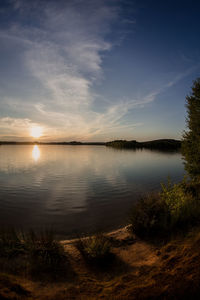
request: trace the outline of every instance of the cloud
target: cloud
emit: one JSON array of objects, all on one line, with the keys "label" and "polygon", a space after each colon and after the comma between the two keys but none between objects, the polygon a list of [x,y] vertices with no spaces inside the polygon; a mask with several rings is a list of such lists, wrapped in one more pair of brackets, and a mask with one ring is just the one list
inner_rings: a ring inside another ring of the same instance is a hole
[{"label": "cloud", "polygon": [[0,118],[0,127],[1,129],[0,138],[13,139],[14,136],[17,136],[21,138],[25,137],[30,136],[30,129],[33,127],[38,126],[38,124],[34,123],[29,119],[28,118],[24,119],[17,118],[3,117],[5,118]]},{"label": "cloud", "polygon": [[[115,104],[107,107],[104,113],[93,112],[92,105],[98,97],[93,90],[94,83],[103,79],[102,60],[102,53],[111,50],[112,46],[110,42],[106,41],[105,36],[109,31],[111,23],[118,18],[118,9],[117,5],[111,5],[112,1],[74,1],[62,2],[58,5],[51,1],[44,5],[45,2],[41,2],[40,10],[35,11],[35,6],[32,1],[28,6],[26,2],[19,1],[12,1],[15,10],[19,10],[24,17],[32,11],[33,20],[38,26],[23,24],[23,17],[21,22],[17,22],[5,31],[0,33],[2,38],[10,39],[14,43],[22,43],[24,51],[24,65],[32,77],[36,78],[44,92],[44,96],[37,99],[32,96],[27,100],[32,108],[32,112],[30,117],[30,109],[27,113],[29,117],[35,121],[46,123],[52,134],[65,138],[77,137],[80,138],[86,138],[113,126],[120,126],[117,122],[124,114],[121,104]],[[26,105],[21,109],[26,111]],[[37,95],[35,91],[32,92]]]},{"label": "cloud", "polygon": [[59,117],[58,123],[63,126],[63,122],[67,126],[72,127],[76,126],[78,131],[83,126],[87,128],[87,120],[83,121],[90,111],[89,105],[93,102],[95,95],[92,90],[93,83],[96,79],[101,80],[102,73],[101,64],[102,62],[101,53],[111,49],[111,44],[105,41],[104,36],[109,29],[110,23],[117,17],[116,7],[110,6],[103,1],[98,1],[94,3],[91,1],[74,1],[62,2],[58,5],[51,1],[45,5],[41,1],[41,7],[35,12],[35,7],[31,1],[28,7],[26,2],[18,1],[12,1],[15,10],[20,10],[25,16],[33,8],[33,16],[36,16],[36,23],[39,27],[34,25],[28,26],[22,22],[17,22],[5,31],[1,32],[1,37],[9,39],[14,43],[19,42],[25,47],[24,56],[24,64],[32,76],[36,78],[47,95],[38,99],[26,99],[32,104],[33,112],[32,117],[45,120],[53,119]]},{"label": "cloud", "polygon": [[[104,55],[111,50],[117,43],[107,38],[115,21],[120,23],[120,5],[120,1],[88,0],[48,1],[32,1],[12,0],[11,2],[14,13],[13,21],[5,28],[0,31],[0,37],[8,47],[7,51],[12,55],[15,48],[15,68],[20,70],[14,74],[12,87],[4,87],[6,96],[2,94],[1,101],[1,112],[0,126],[5,134],[20,135],[20,127],[23,134],[27,133],[26,129],[33,124],[41,125],[46,131],[45,138],[55,140],[85,139],[99,138],[103,135],[135,127],[142,126],[142,122],[129,124],[124,120],[126,115],[132,110],[143,106],[155,100],[158,95],[175,84],[191,71],[179,75],[171,81],[141,97],[130,99],[104,99],[95,92],[95,85],[105,81],[102,65]],[[135,25],[135,19],[126,19],[122,18],[121,23]],[[95,109],[95,103],[103,100],[102,110]]]}]

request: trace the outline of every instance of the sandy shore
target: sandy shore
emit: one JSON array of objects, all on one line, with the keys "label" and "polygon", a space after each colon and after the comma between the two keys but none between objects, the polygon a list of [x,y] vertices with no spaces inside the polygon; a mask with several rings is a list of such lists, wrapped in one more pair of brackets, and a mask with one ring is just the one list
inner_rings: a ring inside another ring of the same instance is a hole
[{"label": "sandy shore", "polygon": [[[129,225],[105,234],[110,239],[112,246],[112,251],[116,256],[116,257],[130,268],[134,268],[142,266],[150,266],[155,264],[160,259],[156,253],[157,249],[153,246],[137,238],[131,232],[131,225]],[[76,256],[76,258],[80,260],[82,259],[81,255],[75,246],[76,239],[65,240],[61,241],[65,248],[66,252],[70,253],[71,257]]]},{"label": "sandy shore", "polygon": [[0,298],[8,300],[20,299],[33,300],[73,300],[98,300],[103,299],[116,300],[143,299],[141,300],[158,299],[199,299],[200,291],[199,285],[200,275],[200,254],[199,250],[200,242],[200,229],[198,228],[184,237],[178,236],[170,241],[156,245],[155,242],[141,240],[132,234],[128,226],[106,233],[111,242],[111,250],[114,255],[114,260],[105,268],[98,268],[88,263],[75,245],[76,239],[65,240],[61,241],[65,249],[68,261],[66,268],[66,273],[61,279],[53,281],[46,277],[36,281],[15,275],[7,275],[0,272]]}]

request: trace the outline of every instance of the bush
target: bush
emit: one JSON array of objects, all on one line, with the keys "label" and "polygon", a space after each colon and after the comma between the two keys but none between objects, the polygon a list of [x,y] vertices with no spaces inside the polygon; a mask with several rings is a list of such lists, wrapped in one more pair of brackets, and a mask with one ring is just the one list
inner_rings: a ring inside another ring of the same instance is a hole
[{"label": "bush", "polygon": [[135,233],[139,236],[146,236],[159,234],[162,230],[162,232],[167,230],[167,226],[169,222],[169,215],[168,208],[165,202],[161,199],[159,195],[152,194],[144,198],[141,198],[134,206],[131,212],[130,219],[134,233]]},{"label": "bush", "polygon": [[96,235],[86,238],[82,238],[77,241],[76,246],[87,260],[88,261],[99,264],[99,263],[103,263],[107,262],[108,258],[110,258],[111,254],[110,249],[111,251],[111,245],[108,239],[105,235],[101,234],[96,234]]},{"label": "bush", "polygon": [[192,223],[194,223],[199,215],[199,208],[200,208],[198,199],[195,198],[189,190],[187,182],[184,179],[181,183],[173,185],[169,179],[167,185],[162,184],[162,191],[160,195],[162,201],[166,203],[170,216],[168,227],[170,228],[186,226]]},{"label": "bush", "polygon": [[194,191],[194,187],[191,182],[192,187],[190,189],[190,183],[187,183],[185,179],[181,183],[173,185],[169,179],[167,185],[161,184],[162,190],[159,194],[155,195],[151,195],[141,199],[135,204],[131,212],[130,221],[132,225],[133,230],[137,235],[142,236],[161,235],[165,234],[169,234],[172,230],[184,228],[196,222],[200,214],[200,206],[198,198],[193,195],[197,195]]}]

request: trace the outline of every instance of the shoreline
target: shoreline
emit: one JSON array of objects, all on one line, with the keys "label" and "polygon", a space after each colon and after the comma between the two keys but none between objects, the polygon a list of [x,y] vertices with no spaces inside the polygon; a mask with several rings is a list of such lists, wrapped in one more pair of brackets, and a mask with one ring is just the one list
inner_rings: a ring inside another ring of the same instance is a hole
[{"label": "shoreline", "polygon": [[[107,232],[107,231],[100,232],[104,234],[104,235],[112,238],[123,239],[124,235],[128,235],[131,229],[131,225],[129,223],[128,225],[122,226],[121,225],[118,229],[114,229]],[[61,239],[58,241],[64,245],[69,245],[74,244],[77,240],[81,238],[82,239],[87,239],[87,238],[95,236],[96,233],[95,232],[90,235],[90,234],[83,235],[79,237],[75,238]]]},{"label": "shoreline", "polygon": [[22,299],[32,300],[36,299],[47,300],[84,299],[90,300],[111,299],[119,300],[140,299],[145,300],[150,299],[172,299],[175,294],[178,299],[190,299],[184,296],[193,295],[190,287],[197,287],[194,291],[194,296],[189,298],[197,299],[195,295],[199,295],[199,290],[198,286],[200,273],[199,265],[200,257],[199,251],[200,235],[200,231],[199,227],[195,228],[188,234],[184,236],[180,235],[175,236],[170,240],[164,243],[156,242],[151,239],[147,241],[136,236],[130,230],[132,226],[128,225],[106,233],[104,234],[109,237],[111,244],[111,252],[114,258],[106,267],[100,266],[96,267],[92,264],[87,262],[82,254],[76,245],[76,239],[68,239],[59,241],[63,245],[67,258],[66,271],[60,279],[53,280],[47,272],[40,278],[37,272],[37,280],[21,276],[17,273],[7,274],[0,272],[0,296],[10,300],[15,299]]},{"label": "shoreline", "polygon": [[117,149],[128,149],[132,150],[143,149],[155,150],[166,151],[179,151],[181,147],[181,142],[180,140],[170,139],[159,139],[155,140],[139,142],[135,140],[129,140],[131,141],[123,140],[117,140],[106,142],[81,142],[77,141],[63,142],[43,142],[38,140],[32,141],[0,141],[0,146],[7,145],[36,145],[40,146],[45,145],[55,145],[76,146],[102,146],[109,147]]}]

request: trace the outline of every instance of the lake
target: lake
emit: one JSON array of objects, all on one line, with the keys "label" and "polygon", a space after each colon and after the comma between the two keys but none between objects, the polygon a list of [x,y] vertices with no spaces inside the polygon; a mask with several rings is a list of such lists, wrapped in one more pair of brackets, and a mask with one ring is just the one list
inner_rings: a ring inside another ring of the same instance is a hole
[{"label": "lake", "polygon": [[127,223],[129,211],[133,203],[143,195],[160,189],[160,182],[166,182],[169,175],[173,182],[179,181],[184,173],[183,161],[180,153],[174,153],[145,150],[119,150],[103,146],[97,146],[43,145],[0,145],[0,225],[25,229],[31,228],[42,229],[49,227],[53,229],[58,236],[73,236],[83,233],[89,233],[99,230],[108,230],[116,228]]}]

